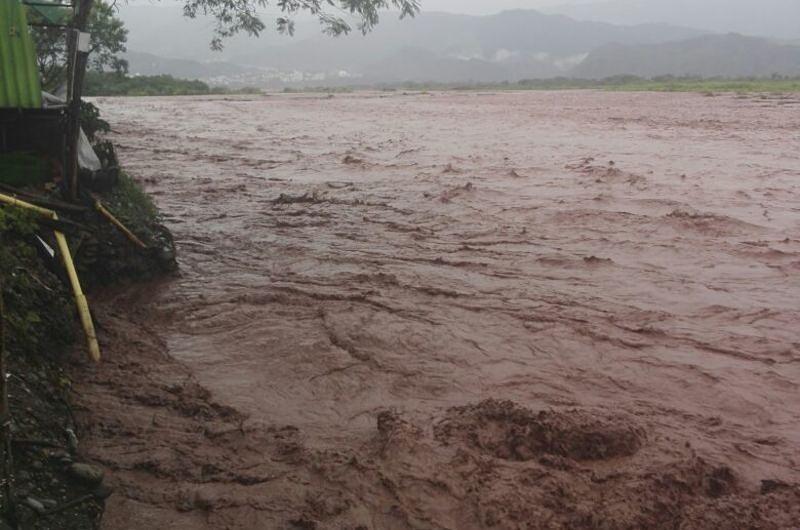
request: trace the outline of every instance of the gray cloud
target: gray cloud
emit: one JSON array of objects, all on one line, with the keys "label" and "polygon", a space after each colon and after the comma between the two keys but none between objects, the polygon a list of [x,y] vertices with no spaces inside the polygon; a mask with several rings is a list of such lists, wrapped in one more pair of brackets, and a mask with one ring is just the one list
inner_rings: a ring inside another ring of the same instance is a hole
[{"label": "gray cloud", "polygon": [[476,14],[490,14],[511,9],[534,9],[567,3],[567,0],[422,0],[423,10],[428,11],[443,11],[455,13]]}]

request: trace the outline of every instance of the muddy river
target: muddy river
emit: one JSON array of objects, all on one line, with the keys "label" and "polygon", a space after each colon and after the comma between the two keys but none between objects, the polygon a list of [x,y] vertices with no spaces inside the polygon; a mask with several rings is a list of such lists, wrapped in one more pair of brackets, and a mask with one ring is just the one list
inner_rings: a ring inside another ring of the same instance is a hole
[{"label": "muddy river", "polygon": [[[122,521],[176,507],[172,527],[247,528],[524,528],[719,527],[794,528],[800,524],[800,117],[800,96],[568,92],[282,95],[248,98],[102,98],[96,101],[113,128],[122,163],[154,195],[179,248],[180,274],[155,288],[146,302],[147,324],[165,350],[216,400],[272,433],[287,428],[305,456],[279,462],[293,495],[265,479],[253,485],[171,475],[160,501],[130,494],[124,518],[109,510],[109,528],[129,528]],[[180,505],[186,489],[202,488],[201,502]],[[147,465],[117,479],[132,489]],[[263,465],[253,447],[241,467]],[[183,448],[200,455],[204,441]]]}]

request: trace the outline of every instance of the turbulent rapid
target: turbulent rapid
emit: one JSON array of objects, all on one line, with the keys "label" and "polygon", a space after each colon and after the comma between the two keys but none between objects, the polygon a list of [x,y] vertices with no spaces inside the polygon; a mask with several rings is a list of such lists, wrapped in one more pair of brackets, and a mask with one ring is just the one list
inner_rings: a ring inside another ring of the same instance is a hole
[{"label": "turbulent rapid", "polygon": [[[147,435],[164,447],[146,460],[169,484],[157,499],[142,492],[136,501],[158,515],[200,487],[207,528],[373,528],[501,528],[736,527],[790,528],[800,520],[800,305],[800,97],[563,91],[555,92],[276,95],[254,98],[141,98],[96,100],[114,130],[122,163],[155,197],[179,246],[180,275],[148,291],[143,319],[166,351],[218,402],[269,433],[261,456],[257,444],[224,465],[224,450],[206,448],[208,439]],[[263,468],[262,480],[246,483],[184,477],[167,464],[177,450],[220,467]],[[301,456],[275,458],[275,432],[286,432]],[[120,469],[118,483],[132,488],[141,466]],[[101,461],[121,448],[97,442],[91,449]],[[111,507],[110,527],[125,528]],[[185,514],[186,529],[202,520]]]}]

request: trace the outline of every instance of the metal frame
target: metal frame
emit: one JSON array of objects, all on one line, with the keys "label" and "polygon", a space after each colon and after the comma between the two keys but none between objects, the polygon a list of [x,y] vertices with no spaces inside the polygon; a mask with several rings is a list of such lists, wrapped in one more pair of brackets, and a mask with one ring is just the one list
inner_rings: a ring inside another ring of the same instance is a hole
[{"label": "metal frame", "polygon": [[74,9],[75,7],[74,3],[70,3],[66,4],[62,3],[33,2],[29,0],[22,0],[22,4],[31,6],[52,7],[66,7]]},{"label": "metal frame", "polygon": [[79,32],[84,31],[88,13],[93,5],[93,0],[62,0],[52,3],[44,2],[40,0],[21,0],[22,5],[41,7],[67,8],[72,10],[72,18],[70,24],[58,24],[47,21],[33,23],[28,25],[40,27],[62,28],[67,45],[66,55],[67,69],[67,102],[66,109],[67,125],[65,133],[66,139],[66,151],[63,164],[64,176],[67,181],[72,199],[77,200],[78,176],[77,148],[80,126],[80,104],[82,88],[88,54],[77,50]]},{"label": "metal frame", "polygon": [[[6,143],[9,133],[13,134],[14,128],[24,122],[38,123],[45,125],[53,131],[59,131],[60,141],[54,145],[55,149],[59,153],[58,158],[63,169],[66,167],[71,158],[70,151],[73,143],[69,141],[70,129],[70,106],[67,104],[37,109],[0,109],[0,152],[4,152],[8,147]],[[19,0],[23,6],[33,6],[52,7],[72,10],[71,18],[74,18],[77,0],[62,0],[58,2],[50,3],[39,0]],[[65,39],[69,40],[72,24],[58,24],[52,23],[44,16],[42,22],[32,22],[28,16],[28,26],[51,28],[59,28]],[[66,59],[68,67],[66,82],[70,82],[72,67],[69,54]]]},{"label": "metal frame", "polygon": [[[73,16],[77,6],[77,0],[74,0],[68,3],[63,2],[57,3],[51,3],[33,0],[20,0],[23,5],[34,7],[43,7],[66,8],[73,9]],[[28,26],[43,27],[51,27],[68,28],[72,25],[66,24],[40,23],[29,23]]]}]

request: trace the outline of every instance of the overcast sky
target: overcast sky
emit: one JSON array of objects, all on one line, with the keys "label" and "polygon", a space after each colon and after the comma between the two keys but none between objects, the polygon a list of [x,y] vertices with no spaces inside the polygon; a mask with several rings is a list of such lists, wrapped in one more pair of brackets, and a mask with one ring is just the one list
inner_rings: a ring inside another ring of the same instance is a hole
[{"label": "overcast sky", "polygon": [[456,13],[475,14],[491,14],[511,9],[534,9],[553,6],[600,3],[606,0],[422,0],[424,10],[433,11],[443,11]]},{"label": "overcast sky", "polygon": [[490,14],[510,9],[526,8],[530,9],[566,3],[574,3],[567,0],[423,0],[423,9],[427,11],[443,11],[456,13],[475,14]]},{"label": "overcast sky", "polygon": [[[491,14],[510,9],[533,9],[556,5],[587,3],[597,2],[602,0],[422,0],[422,8],[426,11],[442,11],[454,13],[473,14]],[[182,3],[178,0],[128,0],[127,3],[133,5],[146,5],[171,4]]]}]

